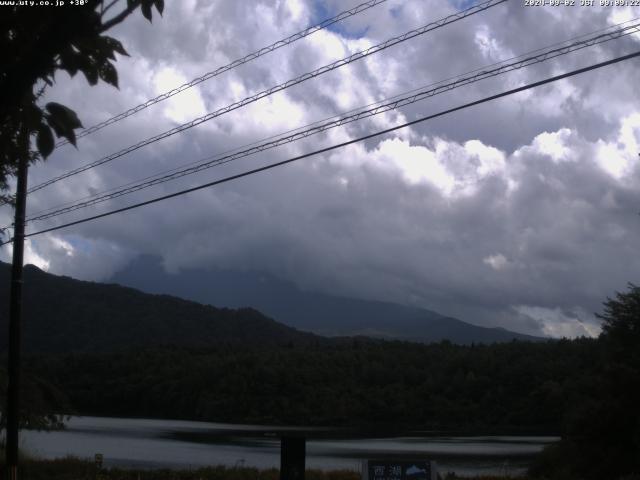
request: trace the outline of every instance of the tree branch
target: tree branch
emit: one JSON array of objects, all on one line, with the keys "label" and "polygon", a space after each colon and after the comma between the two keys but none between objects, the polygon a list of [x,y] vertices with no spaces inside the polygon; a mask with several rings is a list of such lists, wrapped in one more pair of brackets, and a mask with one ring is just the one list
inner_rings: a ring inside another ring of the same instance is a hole
[{"label": "tree branch", "polygon": [[104,32],[123,21],[140,5],[140,0],[134,0],[127,8],[111,19],[103,24],[98,31],[100,34]]},{"label": "tree branch", "polygon": [[103,17],[106,12],[121,0],[112,0],[111,4],[110,2],[105,8],[104,3],[102,3],[101,17]]}]

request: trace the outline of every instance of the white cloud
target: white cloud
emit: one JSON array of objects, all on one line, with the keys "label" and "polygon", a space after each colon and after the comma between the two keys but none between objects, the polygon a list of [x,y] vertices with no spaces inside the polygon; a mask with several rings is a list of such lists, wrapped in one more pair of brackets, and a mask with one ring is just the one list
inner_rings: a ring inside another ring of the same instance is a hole
[{"label": "white cloud", "polygon": [[503,270],[509,265],[509,261],[504,255],[500,254],[491,255],[483,258],[483,262],[488,265],[493,269],[497,271]]},{"label": "white cloud", "polygon": [[[630,79],[637,75],[637,63],[630,62],[450,115],[337,151],[212,189],[33,239],[29,256],[53,272],[95,279],[106,278],[136,253],[160,254],[172,268],[201,264],[266,270],[313,289],[416,304],[480,324],[553,335],[593,333],[593,322],[579,312],[597,311],[603,298],[635,279],[640,268],[636,245],[640,229],[636,216],[640,197],[638,90]],[[280,93],[31,196],[31,212],[235,147],[490,63],[606,26],[614,20],[607,9],[551,9],[542,18],[512,1]],[[104,119],[142,101],[308,25],[312,17],[309,2],[184,2],[169,3],[164,17],[150,25],[139,16],[112,32],[133,55],[118,61],[121,91],[108,87],[89,88],[80,76],[55,86],[47,98],[76,107],[86,125]],[[365,32],[358,39],[348,38],[337,29],[322,32],[213,79],[79,142],[79,151],[66,147],[30,170],[31,185],[300,74],[452,12],[450,2],[404,2],[388,8],[383,4],[352,20],[351,31]],[[629,43],[609,42],[600,47],[466,87],[387,114],[146,191],[63,220],[167,193],[362,135],[592,62],[594,58],[610,58]]]},{"label": "white cloud", "polygon": [[295,128],[305,124],[307,115],[302,105],[294,101],[285,93],[280,93],[253,104],[247,110],[247,120],[253,123],[257,129],[259,129],[266,133],[275,134]]},{"label": "white cloud", "polygon": [[[612,8],[610,13],[607,19],[611,25],[617,25],[623,23],[630,22],[638,17],[637,9],[630,6],[619,6],[616,8]],[[635,33],[630,36],[633,38],[640,41],[640,33]]]},{"label": "white cloud", "polygon": [[474,40],[481,54],[488,63],[493,63],[513,56],[508,50],[502,47],[497,39],[492,36],[492,32],[488,25],[480,25],[478,29],[476,30]]},{"label": "white cloud", "polygon": [[638,147],[640,135],[640,114],[634,114],[622,119],[617,141],[608,141],[600,139],[598,142],[598,149],[596,157],[596,161],[601,168],[617,180],[621,180],[625,177],[639,164],[638,157],[640,150]]},{"label": "white cloud", "polygon": [[513,307],[517,312],[538,321],[542,324],[542,332],[547,336],[555,338],[566,337],[564,338],[587,337],[596,337],[600,332],[601,328],[594,316],[588,314],[578,307],[574,307],[572,311],[565,312],[558,308],[547,308],[535,306],[521,305]]},{"label": "white cloud", "polygon": [[[34,247],[32,242],[27,239],[24,246],[24,264],[27,265],[29,264],[34,265],[45,271],[49,270],[51,262],[42,256]],[[2,253],[3,261],[10,263],[12,262],[13,248],[13,244],[9,244],[4,247]]]},{"label": "white cloud", "polygon": [[376,159],[381,168],[387,168],[386,165],[394,165],[402,174],[404,178],[408,183],[413,184],[424,182],[428,182],[444,192],[451,193],[455,183],[454,179],[447,171],[439,161],[435,153],[427,147],[421,146],[412,146],[407,142],[396,138],[381,142],[376,153]]},{"label": "white cloud", "polygon": [[[208,113],[197,86],[188,89],[169,99],[163,104],[165,115],[174,122],[183,123]],[[179,73],[175,68],[170,67],[166,67],[156,72],[153,79],[155,90],[157,95],[170,91],[190,81],[185,75]]]},{"label": "white cloud", "polygon": [[61,238],[50,236],[50,240],[54,247],[63,251],[67,257],[73,257],[75,253],[75,250],[71,243]]},{"label": "white cloud", "polygon": [[571,148],[567,147],[567,141],[572,133],[570,129],[566,128],[563,128],[556,132],[544,132],[535,137],[533,144],[533,148],[543,155],[547,155],[555,162],[570,160],[572,159],[572,152]]},{"label": "white cloud", "polygon": [[485,145],[479,140],[471,140],[464,143],[464,148],[469,155],[478,160],[478,163],[476,169],[478,175],[483,176],[500,173],[504,171],[506,166],[505,161],[505,156],[503,152],[493,147]]}]

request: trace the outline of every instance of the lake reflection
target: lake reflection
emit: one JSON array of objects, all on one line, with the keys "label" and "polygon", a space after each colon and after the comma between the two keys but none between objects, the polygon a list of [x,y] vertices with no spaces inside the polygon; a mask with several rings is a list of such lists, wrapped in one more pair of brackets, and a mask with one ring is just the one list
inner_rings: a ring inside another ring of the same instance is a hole
[{"label": "lake reflection", "polygon": [[[239,425],[167,420],[129,419],[92,417],[71,417],[65,431],[49,432],[26,431],[21,433],[21,447],[33,455],[45,458],[55,458],[69,455],[91,458],[97,453],[103,453],[105,466],[116,466],[154,468],[167,467],[190,468],[213,465],[240,465],[264,468],[279,467],[279,440],[272,427],[256,425]],[[495,436],[471,437],[435,437],[419,436],[388,438],[340,439],[323,438],[332,434],[318,428],[317,433],[324,439],[307,441],[307,464],[309,468],[360,470],[361,460],[369,458],[418,458],[436,460],[441,472],[453,471],[461,475],[490,474],[502,474],[515,475],[523,473],[532,456],[537,453],[548,443],[556,441],[556,437]],[[295,427],[278,428],[278,432],[304,430]]]}]

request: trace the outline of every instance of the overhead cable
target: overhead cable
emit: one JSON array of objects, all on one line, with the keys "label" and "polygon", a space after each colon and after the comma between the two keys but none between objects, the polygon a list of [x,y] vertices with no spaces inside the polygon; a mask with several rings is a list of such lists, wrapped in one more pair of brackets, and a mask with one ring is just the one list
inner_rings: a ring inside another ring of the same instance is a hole
[{"label": "overhead cable", "polygon": [[[373,138],[461,110],[557,81],[627,60],[640,56],[640,50],[636,52],[558,75],[493,95],[402,124],[354,139],[317,150],[278,162],[220,179],[201,185],[158,197],[128,206],[45,229],[27,234],[25,237],[31,237],[54,231],[131,210],[196,191],[225,183],[291,163],[306,158],[331,151]],[[13,240],[9,239],[0,245],[5,245]]]},{"label": "overhead cable", "polygon": [[393,46],[460,20],[508,1],[509,0],[489,0],[448,16],[419,28],[389,39],[381,43],[332,63],[251,96],[245,98],[228,106],[207,114],[162,133],[137,143],[86,165],[77,168],[32,187],[27,193],[32,193],[60,181],[116,159],[141,148],[196,126],[227,113],[303,82],[379,52]]},{"label": "overhead cable", "polygon": [[[266,54],[293,43],[314,33],[367,10],[387,0],[369,0],[310,27],[264,47],[226,65],[219,67],[173,89],[97,124],[87,128],[76,134],[77,139],[93,133],[107,126],[122,120],[136,113],[212,78],[256,59]],[[68,140],[61,140],[55,145],[58,147],[69,143]]]},{"label": "overhead cable", "polygon": [[94,205],[201,171],[311,136],[353,122],[390,111],[472,83],[536,64],[589,47],[636,33],[640,33],[640,22],[616,30],[586,38],[557,48],[537,49],[535,55],[521,55],[516,61],[506,62],[494,68],[477,69],[468,74],[464,74],[447,83],[440,82],[405,96],[397,96],[387,101],[380,102],[377,106],[312,124],[311,128],[299,129],[293,133],[276,137],[272,140],[228,153],[209,157],[187,167],[173,169],[169,171],[138,182],[133,182],[90,197],[86,200],[52,208],[27,217],[28,222],[44,220]]}]

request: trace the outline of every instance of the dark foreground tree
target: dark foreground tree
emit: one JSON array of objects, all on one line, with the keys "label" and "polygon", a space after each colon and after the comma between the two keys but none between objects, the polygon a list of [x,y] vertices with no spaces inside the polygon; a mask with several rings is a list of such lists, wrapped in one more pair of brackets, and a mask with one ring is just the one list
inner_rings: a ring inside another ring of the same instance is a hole
[{"label": "dark foreground tree", "polygon": [[[21,386],[21,395],[23,406],[21,414],[21,428],[44,430],[63,428],[64,415],[58,412],[71,413],[71,408],[66,395],[50,382],[42,377],[29,372],[25,374]],[[0,398],[6,398],[6,371],[0,367]],[[0,411],[0,429],[6,428],[6,419],[3,411]]]},{"label": "dark foreground tree", "polygon": [[[118,88],[118,76],[114,64],[115,54],[128,55],[119,41],[103,33],[125,20],[131,13],[140,8],[144,16],[151,22],[153,6],[162,14],[165,0],[83,0],[82,5],[50,6],[0,6],[0,202],[11,200],[7,193],[7,180],[16,174],[20,158],[27,158],[30,163],[50,155],[54,148],[56,137],[63,137],[75,145],[75,130],[82,127],[81,121],[73,110],[54,101],[42,106],[41,99],[47,86],[53,85],[57,72],[64,71],[73,76],[81,71],[90,85],[95,85],[100,79]],[[24,136],[35,137],[37,149],[25,149]]]},{"label": "dark foreground tree", "polygon": [[[102,80],[118,88],[118,76],[114,63],[116,59],[115,54],[128,55],[119,41],[103,33],[123,21],[137,9],[151,22],[153,7],[161,14],[164,7],[164,0],[84,0],[76,2],[66,2],[66,6],[23,5],[19,2],[12,6],[0,5],[0,203],[12,202],[7,190],[9,177],[15,176],[20,163],[30,163],[50,155],[55,145],[55,137],[64,138],[75,145],[75,130],[82,127],[81,121],[74,111],[66,106],[53,102],[43,105],[42,99],[47,86],[52,86],[56,80],[56,73],[63,71],[74,77],[80,71],[91,86]],[[26,376],[23,383],[22,424],[37,427],[55,426],[59,419],[46,413],[58,401],[46,382]],[[4,420],[5,405],[4,375],[0,375],[2,400],[0,407],[0,419]],[[35,149],[31,144],[35,138]]]},{"label": "dark foreground tree", "polygon": [[600,369],[585,387],[583,399],[566,413],[563,440],[548,449],[534,468],[533,473],[551,478],[616,479],[635,474],[640,478],[640,287],[629,283],[629,290],[624,293],[616,293],[615,298],[608,298],[604,305],[603,315],[597,315],[603,321],[603,329],[599,339],[600,353]]}]

